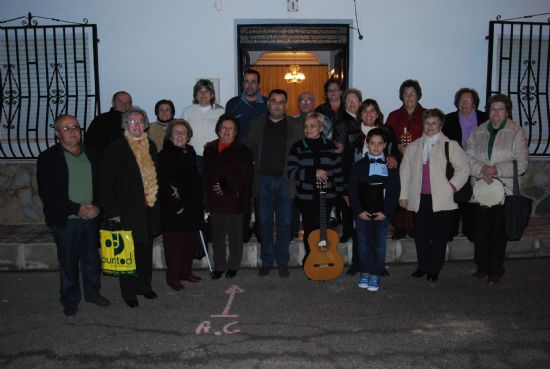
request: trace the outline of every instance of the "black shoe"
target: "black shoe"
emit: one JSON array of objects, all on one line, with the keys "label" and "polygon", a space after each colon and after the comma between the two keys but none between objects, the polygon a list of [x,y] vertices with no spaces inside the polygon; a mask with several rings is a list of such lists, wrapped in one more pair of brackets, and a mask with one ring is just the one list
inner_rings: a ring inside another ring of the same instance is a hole
[{"label": "black shoe", "polygon": [[224,273],[217,270],[214,270],[210,275],[211,278],[212,276],[212,279],[220,279],[222,276],[223,274]]},{"label": "black shoe", "polygon": [[259,269],[258,274],[260,277],[264,277],[267,276],[272,268],[272,266],[267,266],[261,265],[263,266]]},{"label": "black shoe", "polygon": [[352,265],[347,271],[346,274],[350,276],[353,276],[359,272],[358,268]]},{"label": "black shoe", "polygon": [[142,295],[147,299],[156,299],[158,296],[155,292],[151,290],[151,291],[144,294]]},{"label": "black shoe", "polygon": [[95,296],[86,300],[87,302],[92,303],[99,306],[104,307],[108,306],[111,304],[110,300],[99,294]]},{"label": "black shoe", "polygon": [[238,270],[227,270],[226,275],[225,273],[226,278],[234,278],[237,274]]},{"label": "black shoe", "polygon": [[78,307],[76,306],[65,306],[64,309],[64,315],[67,317],[76,315],[77,311],[78,311]]},{"label": "black shoe", "polygon": [[427,273],[427,280],[431,282],[436,282],[438,278],[438,273]]},{"label": "black shoe", "polygon": [[138,300],[130,300],[126,301],[126,303],[130,308],[134,308],[139,307],[139,304]]},{"label": "black shoe", "polygon": [[288,266],[283,264],[278,267],[278,271],[279,277],[284,278],[288,278],[289,276],[290,275]]},{"label": "black shoe", "polygon": [[416,270],[412,273],[412,277],[419,278],[424,276],[425,274],[426,276],[426,272],[418,269]]}]

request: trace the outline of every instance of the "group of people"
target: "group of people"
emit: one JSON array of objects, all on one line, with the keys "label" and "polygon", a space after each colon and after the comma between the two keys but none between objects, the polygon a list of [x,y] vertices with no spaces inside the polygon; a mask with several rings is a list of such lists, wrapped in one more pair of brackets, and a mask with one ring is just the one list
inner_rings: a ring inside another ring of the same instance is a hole
[{"label": "group of people", "polygon": [[[56,145],[41,153],[37,163],[37,178],[46,220],[56,241],[61,281],[61,301],[67,316],[76,314],[81,297],[79,263],[85,300],[105,307],[111,302],[101,294],[98,231],[102,225],[133,231],[137,276],[119,276],[121,296],[130,308],[139,306],[138,295],[152,300],[158,296],[151,287],[153,236],[163,234],[167,284],[176,291],[184,288],[182,281],[197,282],[202,279],[192,272],[192,261],[200,239],[198,234],[208,214],[214,261],[213,279],[235,277],[240,269],[243,247],[252,234],[251,216],[254,212],[255,230],[262,249],[259,276],[267,276],[275,266],[281,278],[289,277],[289,245],[301,221],[306,259],[309,252],[308,235],[331,217],[330,211],[321,216],[320,183],[328,209],[339,214],[343,225],[342,241],[353,238],[353,260],[348,274],[360,273],[358,287],[377,292],[385,271],[386,240],[391,223],[395,234],[408,233],[414,236],[419,263],[412,275],[436,282],[444,262],[446,243],[457,233],[461,213],[464,233],[475,242],[476,277],[496,284],[504,273],[503,265],[505,245],[503,204],[487,207],[472,201],[458,205],[452,195],[468,182],[501,180],[510,185],[515,160],[520,174],[526,171],[528,163],[527,142],[522,127],[510,120],[512,105],[507,95],[493,95],[487,102],[488,117],[479,110],[478,92],[467,88],[459,90],[454,98],[457,111],[446,116],[438,109],[424,109],[419,103],[422,93],[418,81],[406,80],[398,92],[403,105],[389,115],[386,123],[376,100],[362,98],[362,92],[354,88],[344,91],[341,80],[329,79],[324,86],[326,101],[317,107],[312,93],[304,92],[298,98],[300,114],[292,118],[286,114],[288,99],[286,91],[274,88],[266,97],[260,93],[260,74],[248,69],[242,76],[243,93],[229,100],[224,108],[216,104],[215,90],[210,80],[200,79],[193,88],[193,104],[185,108],[181,119],[176,119],[174,103],[161,99],[155,106],[156,121],[150,124],[145,110],[132,105],[131,95],[122,90],[113,95],[111,111],[97,116],[88,128],[82,144],[80,123],[71,115],[61,115],[55,122]],[[452,177],[447,174],[447,161],[453,166]]]}]

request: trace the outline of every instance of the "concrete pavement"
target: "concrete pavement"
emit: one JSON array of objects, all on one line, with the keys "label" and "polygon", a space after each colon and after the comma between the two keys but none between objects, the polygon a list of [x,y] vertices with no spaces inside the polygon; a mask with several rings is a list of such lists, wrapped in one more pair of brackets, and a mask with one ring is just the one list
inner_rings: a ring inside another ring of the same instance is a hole
[{"label": "concrete pavement", "polygon": [[174,292],[164,282],[164,272],[154,272],[154,288],[160,297],[155,300],[140,299],[141,307],[129,309],[120,298],[116,279],[103,277],[103,293],[114,303],[105,309],[82,301],[76,317],[65,318],[58,300],[58,272],[0,272],[0,367],[8,369],[39,368],[386,368],[550,368],[550,258],[506,260],[507,271],[500,283],[494,287],[471,277],[472,262],[448,262],[436,284],[410,277],[414,264],[393,265],[389,270],[392,276],[383,279],[380,292],[375,293],[357,288],[357,278],[345,276],[330,282],[309,282],[299,268],[293,268],[289,279],[279,278],[275,269],[268,277],[258,278],[256,269],[244,269],[233,279],[210,280],[206,271],[197,271],[204,280],[196,284],[186,283],[184,291]]}]

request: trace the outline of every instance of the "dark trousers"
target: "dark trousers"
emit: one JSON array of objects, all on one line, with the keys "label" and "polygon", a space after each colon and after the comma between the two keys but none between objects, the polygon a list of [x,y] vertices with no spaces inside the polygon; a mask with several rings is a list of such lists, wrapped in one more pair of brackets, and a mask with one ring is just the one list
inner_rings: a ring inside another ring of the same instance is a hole
[{"label": "dark trousers", "polygon": [[134,241],[134,251],[136,264],[137,276],[138,277],[124,276],[119,277],[119,282],[122,298],[126,301],[135,300],[137,295],[142,295],[151,291],[152,291],[151,280],[152,282],[152,239],[145,242],[138,242]]},{"label": "dark trousers", "polygon": [[[242,258],[243,248],[243,237],[242,230],[243,214],[231,213],[211,213],[211,227],[214,267],[216,271],[220,271],[230,270],[235,271],[239,270]],[[226,261],[226,238],[229,249],[229,256]]]},{"label": "dark trousers", "polygon": [[184,279],[190,276],[195,248],[197,247],[197,237],[196,232],[187,231],[182,231],[180,232],[167,232],[163,233],[164,253],[167,268],[166,273],[166,279],[169,284],[178,284],[180,280]]},{"label": "dark trousers", "polygon": [[472,243],[474,240],[474,204],[468,203],[459,203],[458,205],[459,209],[455,210],[450,230],[450,235],[449,240],[451,240],[460,233],[460,223],[462,220],[462,232]]},{"label": "dark trousers", "polygon": [[350,237],[353,235],[354,231],[354,217],[353,212],[351,206],[348,206],[345,201],[341,201],[342,221],[342,233],[343,237]]},{"label": "dark trousers", "polygon": [[507,242],[505,234],[505,211],[503,205],[498,205],[488,208],[475,204],[475,229],[474,246],[475,248],[474,259],[479,271],[487,273],[491,276],[500,277],[504,274],[503,264]]},{"label": "dark trousers", "polygon": [[60,301],[65,306],[76,307],[81,299],[81,293],[79,277],[79,263],[82,279],[85,299],[88,300],[97,296],[101,287],[100,279],[101,271],[99,252],[99,219],[90,220],[76,219],[69,219],[67,224],[63,226],[55,226],[51,228],[54,240],[56,244],[60,276]]},{"label": "dark trousers", "polygon": [[432,209],[432,196],[421,194],[419,210],[415,215],[416,232],[415,233],[415,242],[417,253],[418,265],[418,269],[430,273],[438,273],[441,271],[445,258],[446,245],[448,240],[449,230],[453,217],[453,211],[442,211],[434,212]]}]

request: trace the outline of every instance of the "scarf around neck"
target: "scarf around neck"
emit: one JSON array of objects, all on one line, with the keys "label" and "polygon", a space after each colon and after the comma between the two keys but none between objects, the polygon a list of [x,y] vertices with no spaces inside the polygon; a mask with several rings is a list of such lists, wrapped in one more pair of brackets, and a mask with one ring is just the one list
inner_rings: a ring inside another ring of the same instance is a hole
[{"label": "scarf around neck", "polygon": [[429,153],[433,145],[436,143],[440,136],[440,133],[430,137],[423,133],[422,137],[423,151],[423,164],[427,164],[425,163],[427,162],[429,157]]},{"label": "scarf around neck", "polygon": [[134,139],[126,129],[124,135],[136,159],[139,169],[143,185],[146,204],[149,207],[153,207],[156,202],[156,196],[158,192],[157,173],[151,156],[149,152],[149,142],[145,131],[139,139]]}]

